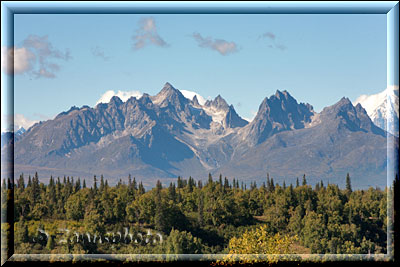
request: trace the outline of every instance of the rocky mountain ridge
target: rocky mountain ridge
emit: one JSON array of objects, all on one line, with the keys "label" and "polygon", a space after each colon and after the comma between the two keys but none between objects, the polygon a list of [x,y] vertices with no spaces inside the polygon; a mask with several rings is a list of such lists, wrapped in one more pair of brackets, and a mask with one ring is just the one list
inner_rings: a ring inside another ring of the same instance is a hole
[{"label": "rocky mountain ridge", "polygon": [[[223,174],[231,178],[235,177],[244,181],[263,181],[268,171],[278,181],[285,179],[288,183],[305,173],[311,182],[326,180],[341,183],[348,171],[352,174],[354,186],[366,186],[375,183],[383,187],[386,181],[386,132],[375,126],[361,105],[354,106],[346,97],[319,113],[315,112],[310,104],[298,103],[287,91],[279,92],[263,100],[253,121],[249,123],[241,118],[236,112],[220,95],[200,105],[196,97],[189,99],[167,82],[156,96],[145,94],[138,99],[133,96],[125,102],[115,96],[107,103],[101,103],[95,106],[72,107],[69,111],[60,113],[55,119],[38,123],[29,128],[14,145],[15,172],[28,174],[37,171],[46,177],[67,175],[85,177],[103,174],[115,181],[130,174],[150,184],[159,179],[174,179],[178,176],[189,176],[205,180],[209,172],[215,175]],[[1,152],[5,153],[6,147]]]}]

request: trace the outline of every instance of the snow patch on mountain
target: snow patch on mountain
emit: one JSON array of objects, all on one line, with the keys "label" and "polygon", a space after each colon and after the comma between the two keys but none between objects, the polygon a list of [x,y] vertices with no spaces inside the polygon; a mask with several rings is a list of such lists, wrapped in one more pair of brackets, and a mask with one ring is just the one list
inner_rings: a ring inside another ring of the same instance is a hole
[{"label": "snow patch on mountain", "polygon": [[222,124],[222,122],[225,117],[228,111],[220,109],[213,107],[209,107],[203,106],[203,108],[207,115],[211,116],[213,121]]},{"label": "snow patch on mountain", "polygon": [[204,105],[206,101],[206,99],[199,94],[195,92],[186,90],[180,90],[180,91],[184,96],[186,98],[190,100],[193,100],[193,97],[196,96],[198,101],[200,105]]}]

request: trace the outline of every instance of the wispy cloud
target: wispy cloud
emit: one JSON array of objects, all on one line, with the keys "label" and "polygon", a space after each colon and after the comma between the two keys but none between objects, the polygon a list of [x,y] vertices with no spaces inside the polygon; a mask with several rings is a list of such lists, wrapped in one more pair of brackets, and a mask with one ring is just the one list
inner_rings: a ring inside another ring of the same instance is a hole
[{"label": "wispy cloud", "polygon": [[104,60],[104,61],[108,61],[109,60],[109,56],[106,56],[105,52],[104,51],[101,47],[97,46],[96,47],[92,47],[91,50],[92,54],[96,57],[98,57]]},{"label": "wispy cloud", "polygon": [[214,50],[218,52],[222,55],[227,55],[238,51],[238,47],[236,43],[235,42],[231,42],[221,39],[213,39],[210,37],[205,37],[207,38],[202,37],[199,33],[193,33],[193,37],[197,42],[200,47],[207,48]]},{"label": "wispy cloud", "polygon": [[53,45],[49,42],[47,34],[46,36],[29,35],[22,43],[22,47],[2,47],[2,69],[5,73],[17,75],[20,74],[28,73],[38,78],[42,77],[49,78],[53,78],[57,76],[55,74],[61,69],[59,64],[53,62],[53,59],[67,61],[71,58],[70,52],[67,50],[63,52],[53,47]]},{"label": "wispy cloud", "polygon": [[258,38],[264,37],[262,38],[268,38],[272,40],[275,40],[275,36],[276,37],[274,33],[268,32],[267,32],[263,34]]},{"label": "wispy cloud", "polygon": [[276,42],[276,34],[275,34],[271,32],[266,32],[264,33],[257,38],[260,39],[268,39],[269,41],[268,47],[272,49],[278,49],[283,51],[287,49],[288,48],[284,45]]},{"label": "wispy cloud", "polygon": [[40,77],[55,78],[55,72],[59,71],[60,65],[55,63],[49,61],[51,60],[56,59],[67,61],[72,58],[70,54],[69,50],[62,52],[54,47],[49,41],[47,35],[41,37],[36,35],[30,35],[23,42],[24,46],[34,52],[38,60],[39,69],[32,72],[36,77]]},{"label": "wispy cloud", "polygon": [[167,42],[158,34],[156,24],[154,18],[150,17],[146,18],[142,18],[139,22],[139,29],[137,29],[136,33],[137,34],[132,36],[132,38],[134,42],[132,46],[134,50],[136,50],[140,49],[149,44],[153,44],[157,46],[164,47],[165,47],[169,46]]},{"label": "wispy cloud", "polygon": [[109,90],[105,92],[96,103],[96,105],[100,103],[106,103],[110,102],[111,98],[114,96],[118,96],[121,100],[125,102],[126,101],[131,97],[141,98],[140,97],[144,94],[138,91],[122,91],[118,90],[116,93],[114,90]]}]

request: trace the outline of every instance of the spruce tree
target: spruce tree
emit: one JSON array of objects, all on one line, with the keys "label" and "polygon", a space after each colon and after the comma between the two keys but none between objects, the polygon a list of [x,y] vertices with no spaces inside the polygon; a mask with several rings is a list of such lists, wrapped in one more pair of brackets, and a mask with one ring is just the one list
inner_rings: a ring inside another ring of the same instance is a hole
[{"label": "spruce tree", "polygon": [[303,186],[307,184],[305,174],[303,176],[302,184]]},{"label": "spruce tree", "polygon": [[158,193],[160,193],[162,188],[162,184],[161,184],[160,180],[157,180],[156,189]]},{"label": "spruce tree", "polygon": [[320,183],[316,183],[315,187],[315,191],[319,191],[320,189]]},{"label": "spruce tree", "polygon": [[270,190],[271,192],[275,191],[275,186],[273,178],[271,178],[270,181]]},{"label": "spruce tree", "polygon": [[145,190],[143,185],[141,181],[139,184],[138,192],[140,196],[141,195],[145,193]]},{"label": "spruce tree", "polygon": [[179,188],[183,188],[183,183],[180,176],[178,176],[177,183],[177,187]]},{"label": "spruce tree", "polygon": [[208,184],[212,184],[213,182],[213,181],[211,173],[209,173],[208,178]]},{"label": "spruce tree", "polygon": [[174,202],[176,201],[176,193],[175,184],[171,182],[169,187],[168,190],[168,198]]},{"label": "spruce tree", "polygon": [[17,183],[17,187],[19,188],[21,192],[24,190],[25,186],[24,177],[22,173],[19,178]]},{"label": "spruce tree", "polygon": [[135,190],[139,189],[137,187],[137,183],[135,177],[133,179],[133,189]]},{"label": "spruce tree", "polygon": [[154,220],[155,220],[155,229],[160,231],[164,231],[166,230],[165,217],[165,211],[163,203],[162,205],[161,192],[162,186],[160,181],[158,180],[157,179],[156,192],[156,196],[155,200],[156,208]]},{"label": "spruce tree", "polygon": [[75,188],[75,192],[78,192],[81,188],[81,183],[80,178],[79,176],[77,182],[76,180]]},{"label": "spruce tree", "polygon": [[189,193],[193,192],[193,181],[190,175],[189,179],[187,187],[188,187],[188,191]]},{"label": "spruce tree", "polygon": [[229,182],[227,178],[228,177],[225,177],[224,182],[224,187],[226,190],[229,186]]},{"label": "spruce tree", "polygon": [[200,193],[198,209],[198,222],[200,226],[203,226],[204,222],[204,203],[203,194]]},{"label": "spruce tree", "polygon": [[37,172],[36,172],[34,177],[32,181],[31,199],[33,202],[34,203],[38,203],[40,199],[40,193],[39,180]]},{"label": "spruce tree", "polygon": [[94,177],[94,188],[93,186],[94,190],[94,193],[98,192],[97,191],[97,179],[95,174]]},{"label": "spruce tree", "polygon": [[351,193],[352,191],[351,182],[349,173],[347,173],[346,180],[346,188],[347,192]]},{"label": "spruce tree", "polygon": [[100,186],[99,190],[101,191],[99,192],[103,192],[105,184],[104,186],[104,179],[103,175],[101,175]]}]

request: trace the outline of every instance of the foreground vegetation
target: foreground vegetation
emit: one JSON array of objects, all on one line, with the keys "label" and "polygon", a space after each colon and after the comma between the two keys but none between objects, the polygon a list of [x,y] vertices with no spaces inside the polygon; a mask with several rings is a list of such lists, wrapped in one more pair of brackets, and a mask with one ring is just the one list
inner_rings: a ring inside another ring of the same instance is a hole
[{"label": "foreground vegetation", "polygon": [[[297,253],[370,254],[387,252],[387,189],[370,188],[366,190],[352,190],[349,175],[346,180],[347,188],[341,189],[335,184],[324,185],[322,181],[312,188],[304,176],[301,184],[279,185],[269,178],[259,187],[253,182],[249,189],[237,180],[230,181],[220,175],[215,181],[210,175],[204,186],[200,180],[178,178],[177,182],[164,187],[159,181],[154,189],[146,192],[142,184],[129,177],[125,184],[121,181],[112,188],[103,177],[94,178],[93,187],[87,188],[86,182],[68,177],[53,179],[46,185],[39,182],[38,174],[26,180],[21,174],[14,188],[3,181],[2,194],[12,196],[10,192],[14,189],[14,243],[15,253],[26,254],[156,254],[212,254]],[[6,201],[2,198],[2,213],[5,209]],[[2,225],[3,234],[7,227]]]}]

